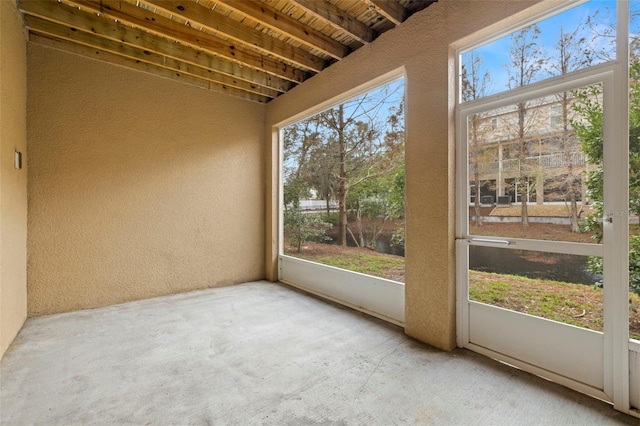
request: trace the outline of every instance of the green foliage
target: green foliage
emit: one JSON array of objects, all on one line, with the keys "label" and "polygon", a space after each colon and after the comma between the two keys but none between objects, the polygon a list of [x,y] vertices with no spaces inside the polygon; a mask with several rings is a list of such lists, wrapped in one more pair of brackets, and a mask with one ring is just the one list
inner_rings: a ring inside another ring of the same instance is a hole
[{"label": "green foliage", "polygon": [[[593,85],[575,92],[576,101],[572,108],[583,118],[571,122],[576,134],[581,140],[583,151],[586,155],[589,163],[596,166],[586,173],[586,185],[588,197],[593,201],[592,209],[593,213],[582,221],[583,229],[594,233],[594,238],[597,242],[601,242],[603,237],[601,217],[604,218],[603,203],[603,129],[602,90],[602,85]],[[629,215],[637,215],[640,211],[640,134],[640,61],[635,61],[630,65],[629,144]],[[629,278],[630,290],[640,294],[640,238],[632,235],[629,242]],[[593,273],[601,274],[603,270],[602,258],[593,257],[588,259],[588,270]]]},{"label": "green foliage", "polygon": [[285,209],[292,207],[299,207],[301,199],[305,199],[309,197],[311,188],[308,182],[298,177],[291,177],[284,183],[283,194],[283,201]]},{"label": "green foliage", "polygon": [[[591,256],[587,258],[587,270],[594,274],[603,274],[603,258],[601,257]],[[594,283],[597,287],[601,287],[603,283],[601,282]]]},{"label": "green foliage", "polygon": [[629,120],[630,124],[629,131],[629,192],[629,206],[630,214],[638,215],[640,212],[640,59],[631,64],[630,69],[630,99]]},{"label": "green foliage", "polygon": [[405,205],[405,165],[404,161],[394,172],[389,190],[390,203],[393,209],[393,217],[400,217],[404,215]]},{"label": "green foliage", "polygon": [[391,245],[401,247],[403,247],[404,249],[406,236],[405,231],[405,226],[404,221],[403,223],[398,225],[392,236],[390,241]]},{"label": "green foliage", "polygon": [[400,163],[393,169],[385,173],[380,173],[363,180],[349,191],[347,199],[347,207],[359,226],[359,238],[358,245],[365,246],[375,245],[377,238],[382,234],[385,224],[388,220],[400,218],[404,213],[404,163]]},{"label": "green foliage", "polygon": [[572,120],[571,123],[575,133],[580,139],[582,143],[582,148],[590,164],[601,164],[603,157],[603,113],[601,100],[602,98],[602,84],[596,84],[573,92],[575,101],[571,108],[583,119],[579,120]]},{"label": "green foliage", "polygon": [[315,240],[318,241],[328,241],[330,238],[326,236],[326,230],[331,228],[331,224],[323,221],[320,215],[313,213],[306,213],[302,211],[298,205],[292,205],[285,210],[284,215],[284,224],[285,232],[289,239],[291,245],[297,248],[297,251],[300,252],[305,241]]},{"label": "green foliage", "polygon": [[388,176],[381,175],[364,180],[349,191],[347,199],[347,205],[348,209],[354,212],[358,211],[362,217],[373,219],[383,216],[393,217],[395,212],[394,206],[391,200],[391,185],[392,181]]},{"label": "green foliage", "polygon": [[333,212],[328,214],[327,214],[325,218],[325,221],[333,226],[335,226],[337,225],[339,220],[338,215],[337,213]]},{"label": "green foliage", "polygon": [[630,238],[629,263],[629,274],[630,290],[637,294],[640,294],[640,235],[631,235]]},{"label": "green foliage", "polygon": [[285,182],[283,193],[285,211],[283,217],[285,233],[289,239],[292,246],[296,247],[298,252],[301,252],[303,243],[312,239],[320,241],[326,241],[330,239],[326,234],[326,230],[331,228],[331,224],[323,221],[319,215],[312,213],[305,213],[300,207],[300,200],[310,197],[310,186],[308,182],[298,177],[291,177]]},{"label": "green foliage", "polygon": [[[405,212],[405,166],[403,162],[400,168],[396,171],[393,177],[393,182],[391,186],[390,197],[391,202],[394,207],[396,215],[395,218],[403,217]],[[405,225],[403,221],[401,224],[398,224],[391,239],[391,244],[395,246],[404,247],[405,245]]]}]

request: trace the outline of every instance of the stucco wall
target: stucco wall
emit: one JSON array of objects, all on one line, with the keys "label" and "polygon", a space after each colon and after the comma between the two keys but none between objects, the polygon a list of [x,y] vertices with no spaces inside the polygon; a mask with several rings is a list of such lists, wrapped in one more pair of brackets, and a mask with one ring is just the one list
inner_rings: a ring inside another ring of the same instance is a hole
[{"label": "stucco wall", "polygon": [[29,43],[28,52],[28,130],[30,154],[29,183],[28,288],[29,316],[107,305],[131,300],[264,278],[264,105],[250,102],[58,51]]},{"label": "stucco wall", "polygon": [[[403,67],[406,74],[406,276],[406,333],[418,339],[443,349],[452,349],[455,345],[455,183],[454,84],[455,80],[454,51],[466,43],[507,27],[550,6],[551,2],[536,5],[537,1],[488,1],[440,0],[404,23],[302,85],[267,105],[267,137],[274,141],[269,151],[266,188],[269,194],[267,202],[268,227],[267,277],[276,279],[277,233],[277,166],[277,148],[273,126],[279,123],[396,69]],[[533,5],[535,9],[520,13]]]},{"label": "stucco wall", "polygon": [[[27,314],[26,244],[27,238],[27,164],[26,107],[27,85],[26,35],[22,28],[21,20],[13,1],[0,1],[0,358],[2,357],[25,321]],[[14,168],[14,151],[22,152],[23,158],[23,167],[20,171]]]}]

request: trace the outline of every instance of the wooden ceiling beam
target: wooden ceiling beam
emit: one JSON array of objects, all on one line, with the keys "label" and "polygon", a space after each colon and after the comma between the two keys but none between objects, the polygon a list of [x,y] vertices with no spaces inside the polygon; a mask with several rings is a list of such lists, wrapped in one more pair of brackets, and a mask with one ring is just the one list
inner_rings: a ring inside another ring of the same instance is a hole
[{"label": "wooden ceiling beam", "polygon": [[369,27],[334,5],[325,0],[290,0],[307,13],[324,22],[336,29],[345,32],[362,44],[366,44],[371,42],[377,37],[377,33]]},{"label": "wooden ceiling beam", "polygon": [[395,24],[396,26],[401,24],[405,20],[408,15],[407,10],[396,0],[366,0],[376,11],[388,20]]},{"label": "wooden ceiling beam", "polygon": [[268,102],[270,98],[229,87],[216,83],[198,78],[188,74],[178,73],[172,70],[154,65],[149,63],[141,62],[106,51],[98,48],[86,46],[65,40],[58,39],[33,33],[29,36],[31,42],[81,56],[102,61],[139,72],[142,72],[156,76],[169,79],[215,92],[247,99],[255,102],[264,103]]},{"label": "wooden ceiling beam", "polygon": [[227,61],[242,67],[248,67],[297,83],[304,81],[307,77],[303,71],[274,61],[251,52],[239,50],[232,46],[227,46],[202,32],[160,16],[156,16],[156,22],[145,22],[146,27],[142,30],[117,23],[117,29],[112,28],[112,21],[103,16],[98,16],[94,13],[79,10],[75,7],[53,1],[42,0],[36,1],[20,1],[20,7],[24,13],[55,21],[59,23],[95,33],[100,32],[106,37],[119,38],[132,44],[146,43],[152,47],[162,41],[172,44],[168,39],[179,42],[183,47],[189,47],[201,54],[209,54],[218,57],[220,61]]},{"label": "wooden ceiling beam", "polygon": [[412,14],[437,0],[166,0],[15,0],[33,37],[42,43],[89,57],[107,57],[118,65],[138,68],[143,71],[260,102],[266,102],[286,92],[335,61],[344,58],[353,50],[373,41],[379,34],[401,23]]},{"label": "wooden ceiling beam", "polygon": [[280,92],[251,83],[207,69],[189,64],[155,53],[137,48],[98,36],[92,33],[74,30],[62,25],[33,16],[25,16],[25,24],[30,31],[41,35],[79,44],[133,60],[137,62],[142,62],[177,73],[177,75],[187,75],[212,82],[224,88],[232,88],[265,97],[274,98],[278,96]]},{"label": "wooden ceiling beam", "polygon": [[135,47],[179,60],[184,62],[214,70],[262,86],[285,92],[293,86],[289,81],[272,76],[266,73],[225,60],[217,56],[197,50],[122,24],[100,18],[88,12],[83,12],[68,6],[53,2],[31,1],[20,1],[19,6],[20,10],[27,15],[37,16],[69,27],[88,32]]},{"label": "wooden ceiling beam", "polygon": [[98,3],[94,0],[63,0],[67,3],[79,6],[84,9],[88,10],[136,27],[156,36],[168,38],[195,49],[204,51],[224,58],[292,81],[299,82],[304,80],[302,73],[292,67],[288,70],[279,63],[254,53],[239,49],[232,45],[228,46],[221,40],[199,30],[145,10],[130,3],[123,2],[119,0],[102,0]]},{"label": "wooden ceiling beam", "polygon": [[234,42],[257,49],[262,53],[275,56],[282,60],[290,62],[299,67],[315,72],[319,72],[327,66],[326,61],[301,48],[293,46],[286,42],[241,24],[230,18],[192,1],[186,0],[140,0],[140,3],[159,9],[188,21],[193,26],[200,26],[212,32],[230,39]]},{"label": "wooden ceiling beam", "polygon": [[278,32],[307,47],[321,52],[326,55],[338,60],[342,59],[350,53],[350,49],[339,42],[292,19],[265,3],[258,1],[236,0],[215,0],[225,7],[245,16],[272,30]]},{"label": "wooden ceiling beam", "polygon": [[228,45],[216,37],[191,27],[123,1],[117,0],[64,0],[68,3],[136,27],[154,35],[171,39],[182,44],[220,57],[270,74],[296,82],[304,81],[307,77],[304,72],[291,66],[287,66],[274,60],[256,53],[237,48],[233,45]]}]

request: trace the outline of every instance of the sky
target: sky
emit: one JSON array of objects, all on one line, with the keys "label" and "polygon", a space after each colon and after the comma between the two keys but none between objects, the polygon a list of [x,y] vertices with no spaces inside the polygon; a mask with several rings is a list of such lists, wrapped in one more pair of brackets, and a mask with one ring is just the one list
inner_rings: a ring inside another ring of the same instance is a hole
[{"label": "sky", "polygon": [[[594,37],[596,34],[594,30],[601,34],[607,27],[611,28],[615,27],[616,0],[591,0],[558,14],[537,23],[541,31],[537,42],[548,55],[553,55],[553,50],[559,36],[561,27],[566,34],[572,32],[580,26],[579,32],[587,41],[590,46],[613,57],[615,53],[613,42],[613,37]],[[476,56],[481,55],[484,59],[484,69],[490,73],[491,83],[487,95],[501,92],[507,90],[508,78],[506,65],[509,61],[510,42],[510,34],[472,50]],[[640,0],[632,0],[630,3],[632,19],[630,32],[637,35],[640,31]],[[551,71],[547,70],[540,73],[536,81],[542,80],[551,76]],[[462,63],[469,60],[470,52],[465,52],[462,56]],[[591,26],[586,25],[588,16],[596,16]],[[592,64],[606,62],[604,58],[596,58]]]},{"label": "sky", "polygon": [[[374,116],[377,123],[384,124],[389,116],[389,108],[393,106],[397,107],[400,103],[404,95],[404,78],[398,78],[386,84],[369,91],[362,95],[357,96],[353,98],[348,98],[341,102],[345,105],[345,118],[352,115],[356,117],[361,116],[363,111],[371,109],[373,105],[378,106],[369,113]],[[360,119],[366,121],[365,116]],[[386,93],[384,99],[380,98]],[[367,98],[361,103],[362,98]],[[313,116],[321,113],[319,112]]]}]

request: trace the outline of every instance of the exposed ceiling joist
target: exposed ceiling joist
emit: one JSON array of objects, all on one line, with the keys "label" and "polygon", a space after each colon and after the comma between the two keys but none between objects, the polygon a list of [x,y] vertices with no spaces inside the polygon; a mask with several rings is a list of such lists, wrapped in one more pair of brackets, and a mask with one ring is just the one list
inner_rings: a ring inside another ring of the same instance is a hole
[{"label": "exposed ceiling joist", "polygon": [[96,37],[91,33],[77,30],[33,16],[25,16],[25,23],[32,32],[39,35],[69,42],[74,42],[81,45],[124,57],[137,62],[141,62],[164,68],[179,74],[185,74],[211,82],[227,88],[232,88],[253,93],[265,97],[277,97],[280,92],[274,89],[257,85],[249,82],[202,67],[193,65],[165,56],[147,50],[143,50],[108,38]]},{"label": "exposed ceiling joist", "polygon": [[361,44],[366,44],[374,40],[377,35],[375,31],[360,21],[351,16],[346,12],[325,0],[292,0],[292,2],[302,8],[308,13],[334,27],[347,33]]},{"label": "exposed ceiling joist", "polygon": [[[33,16],[62,25],[77,31],[83,31],[94,34],[97,45],[100,47],[100,38],[105,38],[147,51],[155,53],[184,62],[214,70],[254,84],[284,92],[293,86],[287,80],[274,78],[266,73],[245,67],[240,64],[220,60],[220,58],[180,44],[138,29],[126,26],[113,20],[97,19],[86,13],[55,2],[29,1],[21,3],[21,11],[28,16]],[[25,22],[28,29],[30,23]]]},{"label": "exposed ceiling joist", "polygon": [[206,89],[264,103],[280,95],[363,45],[371,42],[381,33],[399,24],[410,15],[427,7],[434,0],[17,0],[32,42],[79,55],[109,62],[123,67],[172,79]]},{"label": "exposed ceiling joist", "polygon": [[265,3],[257,1],[237,0],[216,0],[226,7],[249,18],[266,27],[281,33],[285,36],[311,49],[319,51],[326,55],[338,60],[343,58],[348,55],[350,49],[339,42],[300,23],[288,17]]},{"label": "exposed ceiling joist", "polygon": [[[272,75],[281,78],[295,82],[304,81],[306,76],[303,71],[293,67],[284,67],[277,62],[250,51],[236,49],[213,37],[207,37],[203,32],[161,16],[156,16],[153,21],[139,17],[129,15],[113,9],[105,11],[104,16],[99,16],[58,3],[38,1],[28,1],[23,3],[25,13],[40,17],[48,17],[52,20],[61,24],[72,26],[81,30],[93,32],[104,37],[120,38],[122,42],[133,44],[139,44],[142,39],[151,44],[165,45],[169,42],[177,42],[182,46],[193,48],[236,64],[241,64]],[[114,31],[111,24],[112,20],[117,19],[118,30]],[[125,27],[126,23],[135,27]],[[114,18],[107,21],[108,17]]]},{"label": "exposed ceiling joist", "polygon": [[249,48],[254,48],[263,54],[276,56],[280,59],[314,72],[318,72],[327,66],[325,61],[303,49],[294,46],[276,38],[242,25],[224,15],[216,13],[211,13],[211,10],[197,3],[190,1],[160,0],[140,0],[140,3],[163,10],[187,21],[193,27],[199,26],[221,36],[226,37]]},{"label": "exposed ceiling joist", "polygon": [[105,50],[80,44],[57,38],[53,38],[33,33],[31,36],[33,42],[59,50],[65,51],[70,53],[111,63],[132,70],[166,78],[186,84],[213,91],[247,99],[261,103],[267,103],[268,97],[258,95],[210,81],[195,77],[187,73],[176,72],[165,67],[139,61],[115,54]]},{"label": "exposed ceiling joist", "polygon": [[395,0],[367,0],[374,9],[383,16],[394,24],[399,25],[406,19],[407,15],[407,10]]}]

